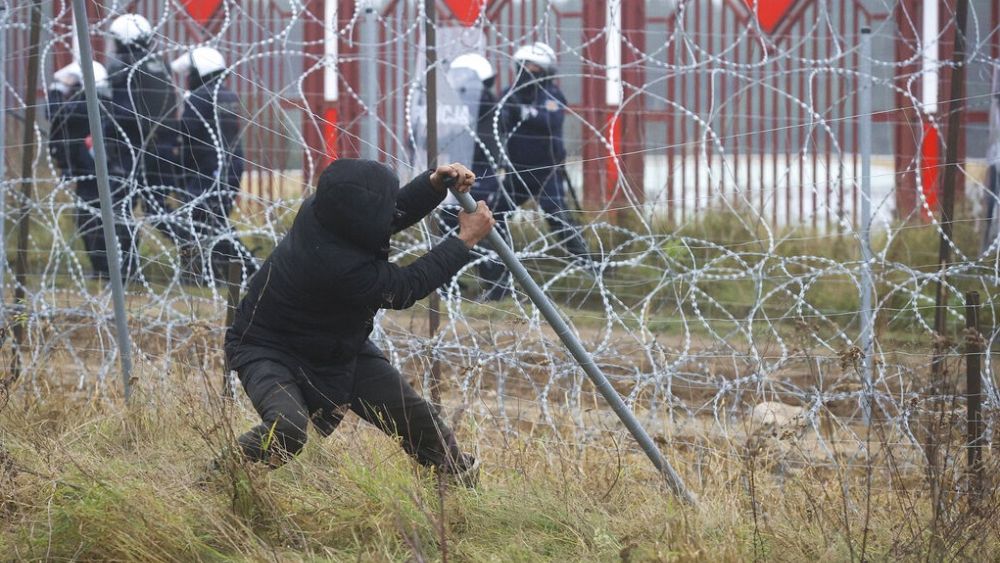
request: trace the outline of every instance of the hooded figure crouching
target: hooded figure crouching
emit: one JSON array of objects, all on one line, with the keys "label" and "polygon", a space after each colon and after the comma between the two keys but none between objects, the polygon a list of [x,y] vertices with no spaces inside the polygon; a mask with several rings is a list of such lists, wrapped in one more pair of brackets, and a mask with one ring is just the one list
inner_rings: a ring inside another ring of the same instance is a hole
[{"label": "hooded figure crouching", "polygon": [[419,396],[369,339],[378,309],[406,309],[452,279],[470,258],[470,251],[496,223],[483,201],[475,213],[460,213],[458,236],[449,237],[408,266],[388,262],[390,235],[414,224],[434,210],[447,194],[446,178],[453,178],[458,191],[469,192],[475,176],[462,165],[454,164],[423,173],[400,189],[398,178],[388,167],[374,161],[343,159],[333,162],[320,176],[316,194],[304,201],[290,230],[254,276],[226,335],[225,349],[230,369],[235,369],[262,422],[237,440],[245,458],[278,466],[303,449],[309,420],[324,437],[335,430],[347,408],[388,434],[400,437],[403,448],[420,463],[468,481],[477,470],[476,459],[460,450],[454,436],[431,405]]}]

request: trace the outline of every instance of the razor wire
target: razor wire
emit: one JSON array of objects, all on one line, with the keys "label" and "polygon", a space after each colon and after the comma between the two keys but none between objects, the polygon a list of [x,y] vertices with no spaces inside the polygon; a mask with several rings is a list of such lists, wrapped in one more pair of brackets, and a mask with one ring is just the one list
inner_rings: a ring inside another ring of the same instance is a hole
[{"label": "razor wire", "polygon": [[[827,455],[845,441],[860,449],[865,394],[859,370],[859,248],[857,146],[841,134],[860,117],[850,100],[864,81],[883,99],[901,99],[935,131],[944,130],[944,115],[926,112],[913,84],[951,69],[947,59],[919,69],[926,46],[889,17],[869,22],[883,48],[874,54],[872,76],[857,69],[859,25],[846,29],[834,2],[814,2],[815,18],[772,37],[752,18],[719,31],[695,17],[696,1],[667,2],[664,28],[646,33],[642,50],[624,35],[621,48],[649,80],[634,84],[623,74],[617,103],[599,108],[610,121],[596,121],[575,90],[567,107],[567,174],[576,190],[616,196],[575,211],[595,260],[588,264],[567,255],[537,209],[516,210],[510,222],[515,251],[544,290],[555,298],[625,401],[665,434],[692,426],[727,437],[737,421],[775,419],[779,410],[816,435],[816,447]],[[242,96],[247,169],[230,230],[199,241],[205,247],[225,239],[242,241],[261,260],[286,232],[301,200],[310,193],[325,159],[315,140],[332,130],[349,149],[371,141],[355,134],[358,115],[323,115],[308,77],[331,71],[339,94],[364,113],[363,98],[346,67],[382,63],[393,84],[378,93],[379,156],[405,180],[420,171],[413,131],[416,93],[422,90],[420,4],[403,2],[378,17],[377,61],[362,60],[357,49],[361,1],[324,32],[343,49],[333,56],[302,31],[320,18],[306,3],[288,0],[268,18],[254,19],[250,5],[223,1],[214,27],[173,33],[192,22],[178,2],[110,3],[93,24],[92,40],[105,42],[112,17],[145,6],[155,31],[150,55],[169,60],[201,44],[222,50],[228,62],[223,81]],[[607,431],[607,411],[594,401],[594,390],[522,293],[500,302],[477,302],[478,265],[495,257],[483,250],[441,293],[445,313],[438,334],[426,334],[426,306],[379,315],[373,338],[407,375],[426,379],[432,358],[442,363],[449,406],[497,418],[506,430],[516,433],[525,419],[555,428],[555,419],[572,419],[580,439]],[[923,172],[938,166],[918,154],[912,162],[882,164],[873,172],[876,243],[872,264],[876,324],[873,412],[904,444],[919,445],[925,413],[939,403],[959,401],[955,385],[929,381],[935,282],[945,280],[954,327],[964,321],[961,292],[975,288],[983,294],[984,318],[995,319],[995,289],[1000,273],[1000,237],[976,246],[949,239],[956,258],[943,269],[914,260],[913,244],[938,244],[940,214],[922,184]],[[12,164],[4,181],[8,258],[16,251],[13,222],[19,209],[29,220],[28,268],[24,303],[12,303],[13,270],[4,275],[5,328],[21,322],[27,337],[18,351],[6,336],[5,354],[19,354],[25,375],[18,392],[35,393],[53,385],[88,393],[111,393],[117,361],[109,287],[92,276],[71,216],[98,211],[75,195],[74,185],[87,177],[63,177],[47,151],[48,123],[37,122],[32,148],[6,138],[6,158],[33,149],[33,175],[24,178]],[[148,186],[135,168],[127,174],[121,208],[133,209],[149,190],[169,190],[169,208],[125,214],[141,263],[128,282],[128,308],[139,387],[152,393],[194,373],[221,380],[226,290],[203,258],[195,280],[184,274],[191,262],[155,225],[198,230],[192,211],[198,200],[178,186]],[[511,54],[519,45],[545,39],[559,55],[555,81],[569,91],[612,66],[593,59],[595,42],[605,42],[611,32],[566,20],[580,2],[526,2],[534,16],[521,21],[483,16],[472,26],[483,40],[475,47],[496,64],[501,88],[511,83]],[[16,72],[28,48],[11,37],[27,35],[27,8],[7,2],[5,79],[7,131],[18,130],[28,96]],[[969,83],[988,83],[1000,30],[989,27],[989,3],[978,3],[970,13]],[[56,54],[72,51],[69,5],[56,2],[43,18],[42,85],[50,87]],[[635,100],[644,100],[637,120],[669,114],[671,131],[621,148],[608,132],[608,122],[628,118]],[[959,231],[980,234],[988,225],[977,215],[989,199],[980,161],[971,156],[962,167],[968,213],[954,222]],[[395,236],[391,260],[403,264],[431,248],[439,238],[425,224]],[[916,205],[910,216],[898,217],[896,192],[904,175],[914,176]],[[986,362],[985,407],[994,433],[1000,399],[990,360]],[[977,85],[964,101],[971,109],[988,111],[992,93]],[[917,42],[901,61],[886,47],[903,35]],[[847,437],[825,437],[820,428],[830,414]],[[809,41],[819,33],[834,43],[832,53],[822,54]],[[646,166],[644,186],[631,185],[628,167]],[[879,103],[873,113],[898,120],[902,110]],[[775,80],[783,75],[806,86],[783,92]],[[764,95],[775,114],[768,120],[753,105]],[[946,342],[950,363],[957,365],[961,340]],[[588,175],[596,158],[614,182]],[[816,211],[793,217],[775,210],[810,206]],[[465,32],[448,23],[438,25],[453,39]],[[907,8],[890,2],[878,5],[888,15]],[[1000,333],[984,326],[988,350]],[[585,143],[597,144],[599,157],[585,157]],[[492,158],[501,167],[508,156],[502,147]],[[837,94],[823,94],[824,82],[836,82]],[[493,134],[502,135],[498,110]]]}]

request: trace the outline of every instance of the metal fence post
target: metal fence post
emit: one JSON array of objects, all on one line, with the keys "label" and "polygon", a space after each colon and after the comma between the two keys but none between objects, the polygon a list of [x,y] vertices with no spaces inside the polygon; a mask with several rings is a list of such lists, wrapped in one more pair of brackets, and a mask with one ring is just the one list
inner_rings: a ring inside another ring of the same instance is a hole
[{"label": "metal fence post", "polygon": [[861,44],[859,82],[859,138],[861,158],[861,224],[860,243],[862,260],[860,298],[861,303],[860,320],[864,393],[863,408],[865,423],[870,423],[874,404],[873,380],[874,364],[872,294],[873,290],[871,236],[871,144],[872,124],[871,51],[871,29],[864,26],[861,30]]},{"label": "metal fence post", "polygon": [[[239,303],[241,284],[241,278],[243,263],[242,259],[230,258],[226,274],[227,288],[227,304],[225,320],[225,326],[227,330],[233,325],[237,308]],[[235,378],[233,376],[227,360],[224,361],[223,397],[227,399],[235,398],[236,390]]]},{"label": "metal fence post", "polygon": [[361,88],[359,92],[362,102],[365,106],[365,112],[361,120],[361,143],[360,152],[361,158],[379,160],[378,125],[378,74],[379,70],[377,21],[378,13],[373,1],[360,2],[361,35],[359,48],[361,63],[359,67],[361,78]]},{"label": "metal fence post", "polygon": [[5,184],[6,176],[5,158],[6,140],[6,36],[7,10],[5,4],[0,4],[0,325],[6,326],[6,303],[4,298],[7,264],[6,239],[6,197],[7,193]]},{"label": "metal fence post", "polygon": [[131,396],[132,358],[118,248],[120,248],[114,229],[115,218],[113,213],[105,146],[101,122],[100,107],[97,96],[93,66],[90,62],[94,60],[89,35],[89,25],[84,0],[73,0],[72,5],[80,48],[81,63],[89,123],[92,136],[96,172],[105,242],[109,265],[111,285],[124,393],[127,402]]},{"label": "metal fence post", "polygon": [[[427,130],[427,165],[431,170],[437,167],[438,146],[437,129],[437,91],[436,12],[435,0],[424,0],[425,18],[425,58],[426,64],[425,87]],[[430,393],[432,402],[440,411],[441,405],[441,387],[440,364],[436,352],[432,350],[432,359],[430,379]],[[436,290],[429,296],[429,337],[434,338],[438,331],[440,323],[440,297]],[[437,232],[435,220],[432,216],[430,220],[430,229],[433,235]]]},{"label": "metal fence post", "polygon": [[979,327],[979,319],[980,297],[978,292],[973,291],[966,293],[966,374],[968,471],[970,492],[976,495],[982,494],[983,477],[982,450],[987,445],[984,436],[984,423],[981,410],[982,394],[982,365],[983,343]]}]

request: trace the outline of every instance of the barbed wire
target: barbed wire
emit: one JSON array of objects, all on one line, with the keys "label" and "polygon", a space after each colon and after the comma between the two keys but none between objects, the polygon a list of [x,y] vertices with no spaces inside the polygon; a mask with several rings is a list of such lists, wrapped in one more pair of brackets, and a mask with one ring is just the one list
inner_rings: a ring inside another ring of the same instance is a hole
[{"label": "barbed wire", "polygon": [[[551,42],[561,65],[552,78],[571,92],[565,111],[570,152],[565,164],[585,194],[615,194],[579,212],[594,261],[575,260],[534,211],[519,211],[511,221],[515,250],[545,290],[556,298],[616,388],[647,420],[703,426],[708,443],[672,435],[673,445],[728,454],[726,442],[750,439],[756,406],[783,404],[816,445],[803,465],[831,463],[835,448],[864,448],[865,402],[901,448],[918,447],[928,413],[943,403],[963,404],[956,387],[930,380],[928,364],[942,346],[953,364],[962,350],[957,336],[947,341],[933,334],[934,283],[948,288],[947,313],[954,325],[964,321],[962,291],[980,290],[987,319],[995,318],[1000,238],[978,245],[987,222],[974,214],[993,194],[966,186],[967,213],[952,220],[954,234],[948,241],[957,259],[940,266],[933,250],[944,230],[922,175],[947,166],[916,153],[903,169],[886,166],[873,171],[871,180],[884,186],[871,203],[899,219],[880,222],[872,263],[862,263],[854,217],[859,191],[857,143],[847,133],[862,116],[853,100],[862,84],[870,85],[885,104],[871,113],[885,126],[905,126],[908,111],[937,131],[944,131],[943,114],[958,100],[939,99],[940,115],[926,112],[914,86],[928,73],[953,69],[949,60],[918,69],[926,47],[917,36],[902,60],[883,54],[872,59],[873,75],[858,71],[857,29],[845,29],[828,2],[817,2],[812,26],[768,36],[756,23],[720,32],[698,28],[688,2],[679,2],[675,23],[637,32],[666,41],[642,48],[626,36],[620,48],[631,57],[619,104],[585,107],[579,84],[607,80],[611,65],[587,57],[609,30],[560,23],[557,9],[539,0],[540,18],[476,22],[477,48],[510,79],[513,49],[542,37]],[[155,30],[150,56],[168,60],[203,44],[218,48],[228,59],[222,82],[241,95],[245,174],[231,229],[198,241],[207,248],[224,240],[241,241],[261,258],[280,240],[323,163],[312,133],[333,130],[347,149],[374,142],[358,135],[354,123],[368,110],[376,113],[378,157],[406,178],[415,173],[414,92],[422,89],[421,9],[404,2],[377,18],[376,61],[352,50],[362,42],[358,13],[339,14],[333,37],[348,51],[331,58],[303,28],[323,24],[302,2],[287,1],[279,18],[226,0],[217,22],[196,37],[175,22],[187,17],[177,3],[140,2]],[[557,414],[573,421],[573,435],[557,439],[592,446],[609,425],[592,426],[604,414],[592,388],[523,293],[501,302],[476,302],[475,291],[485,284],[477,268],[495,257],[485,250],[442,290],[443,323],[436,335],[427,335],[426,306],[380,315],[372,338],[405,373],[425,382],[431,361],[440,361],[452,402],[515,431],[523,419],[554,426]],[[74,189],[93,175],[65,175],[47,152],[48,123],[35,124],[34,145],[6,138],[6,156],[33,149],[33,176],[2,179],[8,210],[20,210],[30,223],[24,303],[10,301],[15,276],[5,275],[5,325],[23,325],[24,394],[60,385],[86,393],[113,393],[116,354],[109,288],[93,277],[73,219],[75,213],[98,214]],[[147,191],[168,187],[173,194],[160,214],[121,213],[141,260],[129,283],[128,307],[140,386],[151,391],[194,373],[223,379],[221,347],[226,290],[210,267],[189,280],[182,251],[156,228],[201,229],[191,214],[198,201],[179,186],[148,186],[135,166],[121,180],[129,192],[117,205],[130,210]],[[27,9],[9,4],[2,28],[10,44],[3,88],[12,96],[4,115],[15,125],[29,98],[14,70],[26,53]],[[866,391],[858,368],[860,277],[867,266],[874,276],[876,337],[872,391]],[[72,30],[68,6],[57,4],[43,21],[43,89],[49,89],[55,59],[71,60]],[[316,102],[328,103],[307,78],[333,69],[340,96],[362,112],[329,119]],[[427,251],[440,238],[424,225],[395,236],[391,260],[402,264]],[[982,71],[998,63],[992,47],[1000,30],[979,31],[988,17],[978,17],[966,62]],[[628,144],[617,146],[608,124],[617,118],[660,119],[667,114],[663,135],[649,125]],[[346,65],[378,65],[386,77],[371,108]],[[550,168],[512,170],[503,144],[486,179],[502,179]],[[995,420],[1000,397],[989,360],[983,383],[988,420]],[[127,5],[115,2],[93,24],[92,38],[107,40],[107,26]],[[914,210],[894,209],[904,178],[913,178]],[[836,47],[824,57],[807,44],[824,26]],[[894,20],[882,19],[872,27],[875,39],[900,39]],[[970,185],[987,185],[972,159],[960,169]],[[803,206],[808,199],[809,212],[777,219],[768,209]],[[289,60],[299,66],[269,76],[260,65]],[[647,168],[645,185],[631,184],[635,157]],[[970,91],[959,101],[987,105],[991,92]],[[301,164],[271,168],[260,156],[276,161],[299,153]],[[292,185],[286,193],[265,194],[264,181]],[[767,97],[774,116],[754,111],[752,101]],[[821,81],[838,82],[837,94],[819,94]],[[828,416],[838,421],[836,434],[819,429]],[[688,91],[697,79],[713,85],[709,92]],[[501,105],[512,103],[513,90],[498,90]],[[498,109],[492,119],[493,134],[503,137]],[[1000,333],[988,326],[983,332],[990,347]],[[267,36],[253,41],[247,26],[256,26]],[[934,41],[947,49],[948,31]],[[828,212],[831,224],[812,226]],[[804,79],[806,88],[781,89]],[[691,79],[682,93],[676,80]],[[665,209],[685,209],[684,218]],[[451,23],[439,29],[459,33]]]}]

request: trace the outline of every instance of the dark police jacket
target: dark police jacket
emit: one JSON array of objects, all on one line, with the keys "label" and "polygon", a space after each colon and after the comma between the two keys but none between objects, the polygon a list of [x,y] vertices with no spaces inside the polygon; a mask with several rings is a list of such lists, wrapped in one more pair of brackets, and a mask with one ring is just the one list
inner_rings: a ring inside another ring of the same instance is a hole
[{"label": "dark police jacket", "polygon": [[48,93],[47,113],[50,124],[48,149],[53,160],[63,176],[82,176],[95,174],[95,161],[84,140],[91,134],[86,106],[86,98],[82,89],[67,95],[53,88]]},{"label": "dark police jacket", "polygon": [[178,164],[185,179],[184,184],[191,195],[198,195],[217,184],[232,190],[238,190],[244,166],[243,151],[241,140],[243,119],[239,109],[239,100],[235,92],[220,84],[217,79],[207,82],[185,96],[183,113],[179,124],[180,134],[177,141],[178,153]]},{"label": "dark police jacket", "polygon": [[252,279],[247,293],[238,306],[233,326],[227,330],[225,346],[229,368],[234,370],[261,358],[281,362],[296,374],[307,374],[310,380],[320,380],[326,393],[333,396],[335,403],[346,402],[352,385],[355,359],[360,353],[379,354],[369,339],[375,315],[381,308],[406,309],[451,279],[469,259],[469,251],[462,241],[451,236],[405,267],[387,261],[390,235],[414,224],[437,207],[445,195],[434,190],[427,171],[399,190],[397,177],[388,168],[371,161],[339,159],[322,173],[316,195],[305,199],[291,228]]},{"label": "dark police jacket", "polygon": [[177,136],[177,95],[166,66],[158,55],[149,56],[141,48],[118,54],[108,62],[108,74],[112,92],[111,107],[111,119],[104,125],[104,133],[109,145],[109,161],[128,170],[132,165],[132,154],[129,148],[135,151],[142,151],[148,163],[151,159],[158,161],[161,155],[169,155]]},{"label": "dark police jacket", "polygon": [[530,83],[514,87],[511,95],[505,101],[501,111],[501,122],[510,163],[516,171],[550,166],[563,162],[567,156],[563,140],[564,109],[566,105],[566,99],[557,86],[549,80],[542,83]]},{"label": "dark police jacket", "polygon": [[479,104],[476,127],[477,140],[474,149],[472,171],[478,179],[493,174],[496,167],[501,165],[501,158],[496,136],[494,132],[493,121],[497,103],[497,98],[487,87],[482,92]]}]

